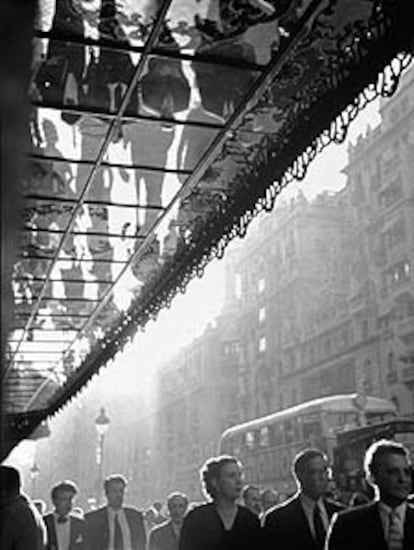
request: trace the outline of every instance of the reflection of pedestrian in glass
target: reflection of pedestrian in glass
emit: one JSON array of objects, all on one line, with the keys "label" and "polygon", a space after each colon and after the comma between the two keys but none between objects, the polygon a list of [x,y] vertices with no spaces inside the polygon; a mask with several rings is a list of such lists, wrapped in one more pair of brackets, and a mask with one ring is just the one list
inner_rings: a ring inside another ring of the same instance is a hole
[{"label": "reflection of pedestrian in glass", "polygon": [[[164,179],[164,174],[161,169],[167,165],[167,156],[175,135],[175,127],[172,123],[175,113],[183,111],[188,108],[190,100],[190,86],[183,72],[180,60],[157,58],[153,58],[149,60],[147,72],[141,79],[138,96],[139,114],[157,116],[161,118],[161,122],[149,122],[145,124],[128,124],[124,129],[124,134],[126,141],[131,143],[132,164],[155,168],[157,170],[135,170],[135,177],[136,190],[139,203],[148,206],[158,207],[162,206],[162,187]],[[145,211],[144,233],[148,231],[158,216],[158,211],[149,209]],[[141,181],[145,192],[145,196],[140,189]],[[172,49],[177,49],[173,42]]]},{"label": "reflection of pedestrian in glass", "polygon": [[258,517],[246,508],[237,504],[243,486],[242,467],[238,460],[231,456],[223,456],[210,459],[206,462],[201,471],[203,487],[210,502],[196,507],[187,514],[181,532],[179,550],[251,550],[255,548],[260,548],[260,521]]},{"label": "reflection of pedestrian in glass", "polygon": [[[53,157],[61,160],[53,162],[52,183],[52,188],[48,191],[54,194],[58,194],[67,196],[70,190],[69,186],[73,179],[73,172],[70,163],[66,160],[64,158],[61,151],[57,148],[57,143],[59,139],[55,125],[50,119],[44,119],[42,125],[44,140],[44,144],[43,151],[46,156]],[[74,194],[74,188],[71,194]]]}]

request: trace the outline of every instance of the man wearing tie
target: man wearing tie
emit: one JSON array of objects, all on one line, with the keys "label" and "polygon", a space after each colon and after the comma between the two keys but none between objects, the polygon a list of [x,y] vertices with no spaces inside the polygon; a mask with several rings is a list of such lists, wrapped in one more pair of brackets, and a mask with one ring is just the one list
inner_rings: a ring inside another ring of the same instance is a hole
[{"label": "man wearing tie", "polygon": [[85,515],[85,530],[86,546],[87,550],[145,550],[146,544],[146,537],[143,516],[137,509],[123,506],[124,495],[127,483],[126,479],[121,475],[118,474],[107,477],[104,483],[104,489],[107,501],[107,506],[98,509],[90,512]]},{"label": "man wearing tie", "polygon": [[77,486],[71,481],[65,480],[53,487],[51,491],[51,498],[54,508],[53,512],[45,515],[43,518],[47,529],[47,550],[83,550],[84,538],[84,521],[70,514],[72,507],[72,502],[78,491]]},{"label": "man wearing tie", "polygon": [[335,515],[328,534],[327,545],[327,550],[364,550],[371,548],[378,550],[412,550],[414,546],[414,506],[408,503],[407,499],[412,487],[412,470],[408,450],[402,445],[393,441],[381,440],[372,444],[368,449],[365,456],[365,473],[368,481],[374,488],[376,495],[375,501]]},{"label": "man wearing tie", "polygon": [[263,526],[264,546],[265,550],[277,549],[278,550],[323,550],[330,519],[334,513],[344,508],[341,504],[328,500],[324,496],[328,485],[329,473],[327,457],[323,452],[317,449],[307,449],[297,454],[293,462],[293,473],[298,489],[297,493],[291,498],[271,509],[265,514]]}]

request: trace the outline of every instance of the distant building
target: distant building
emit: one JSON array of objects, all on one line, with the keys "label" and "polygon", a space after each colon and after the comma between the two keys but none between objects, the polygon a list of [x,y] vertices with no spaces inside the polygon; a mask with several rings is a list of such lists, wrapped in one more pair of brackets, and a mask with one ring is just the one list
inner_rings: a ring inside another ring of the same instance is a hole
[{"label": "distant building", "polygon": [[237,375],[239,363],[239,346],[237,341],[225,338],[219,327],[210,326],[205,332],[202,337],[196,340],[158,370],[158,389],[153,420],[154,426],[154,457],[152,461],[152,486],[147,489],[158,498],[164,498],[170,491],[179,490],[185,492],[193,500],[203,500],[198,470],[207,457],[217,454],[219,437],[221,432],[238,421],[237,408]]}]

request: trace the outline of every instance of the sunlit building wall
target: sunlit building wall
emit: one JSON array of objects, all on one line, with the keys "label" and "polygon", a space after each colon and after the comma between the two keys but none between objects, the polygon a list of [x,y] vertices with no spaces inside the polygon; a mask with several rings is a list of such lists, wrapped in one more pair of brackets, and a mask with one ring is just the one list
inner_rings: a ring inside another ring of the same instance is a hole
[{"label": "sunlit building wall", "polygon": [[152,487],[148,487],[148,495],[164,501],[169,493],[177,490],[185,492],[192,501],[199,501],[204,499],[201,489],[199,470],[206,459],[217,454],[220,432],[237,421],[237,374],[239,358],[239,343],[226,336],[227,328],[218,326],[209,326],[204,334],[159,368],[157,375],[157,406],[153,417],[155,439],[153,444],[151,465],[152,471]]}]

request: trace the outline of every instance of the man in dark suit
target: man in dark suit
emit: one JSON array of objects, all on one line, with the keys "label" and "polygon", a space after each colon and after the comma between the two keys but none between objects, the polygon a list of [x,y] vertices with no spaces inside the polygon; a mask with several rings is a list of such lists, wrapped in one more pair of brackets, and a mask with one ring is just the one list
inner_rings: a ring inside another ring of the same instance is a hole
[{"label": "man in dark suit", "polygon": [[371,548],[378,550],[412,550],[414,546],[414,506],[408,503],[408,498],[412,485],[410,460],[408,450],[402,445],[392,441],[380,440],[370,446],[366,453],[365,460],[365,473],[368,481],[374,488],[376,496],[374,501],[343,512],[334,516],[328,535],[326,549],[331,550],[364,550]]},{"label": "man in dark suit", "polygon": [[45,515],[43,518],[47,529],[47,550],[83,550],[84,538],[84,521],[70,514],[72,507],[72,502],[78,491],[77,487],[72,481],[66,480],[54,486],[51,491],[51,498],[54,508],[53,512]]},{"label": "man in dark suit", "polygon": [[264,548],[282,550],[323,550],[326,534],[330,519],[334,513],[343,508],[341,504],[328,500],[324,496],[327,488],[329,476],[328,461],[326,455],[318,449],[306,449],[298,454],[293,461],[293,472],[298,488],[297,493],[290,499],[272,508],[265,514],[263,525]]},{"label": "man in dark suit", "polygon": [[149,550],[178,550],[179,546],[179,537],[184,518],[188,505],[188,500],[187,496],[178,492],[174,492],[168,498],[167,503],[170,519],[162,524],[154,527],[151,532],[149,538]]},{"label": "man in dark suit", "polygon": [[146,537],[143,516],[137,509],[123,506],[124,495],[127,484],[127,482],[124,476],[118,474],[107,477],[104,483],[104,489],[107,501],[107,506],[98,509],[90,512],[85,515],[85,532],[86,546],[87,550],[145,550],[146,542]]}]

